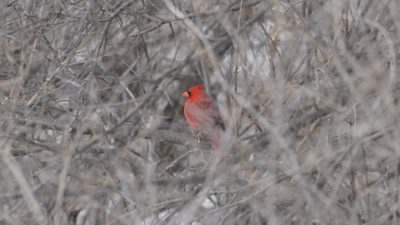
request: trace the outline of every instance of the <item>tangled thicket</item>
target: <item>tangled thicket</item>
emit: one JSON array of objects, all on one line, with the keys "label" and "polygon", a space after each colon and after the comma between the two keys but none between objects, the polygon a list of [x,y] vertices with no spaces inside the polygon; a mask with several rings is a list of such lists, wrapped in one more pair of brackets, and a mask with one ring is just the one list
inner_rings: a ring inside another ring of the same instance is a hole
[{"label": "tangled thicket", "polygon": [[[400,224],[399,188],[400,162],[399,103],[400,1],[306,0],[67,0],[36,0],[18,1],[5,0],[0,2],[0,224],[76,224],[80,225],[157,224]],[[214,151],[209,143],[189,128],[183,118],[181,93],[195,83],[204,83],[217,100],[226,128],[221,147]]]}]

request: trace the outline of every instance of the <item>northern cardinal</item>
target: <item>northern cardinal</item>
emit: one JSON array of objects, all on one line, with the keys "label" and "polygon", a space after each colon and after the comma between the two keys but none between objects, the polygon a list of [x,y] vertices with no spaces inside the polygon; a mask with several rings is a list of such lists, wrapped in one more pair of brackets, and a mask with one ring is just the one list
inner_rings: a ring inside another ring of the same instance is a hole
[{"label": "northern cardinal", "polygon": [[187,91],[181,94],[187,98],[184,107],[184,115],[187,121],[190,125],[194,129],[199,132],[211,141],[214,148],[218,148],[220,143],[221,136],[224,129],[224,125],[219,111],[214,101],[210,98],[202,84],[198,84],[193,86]]}]

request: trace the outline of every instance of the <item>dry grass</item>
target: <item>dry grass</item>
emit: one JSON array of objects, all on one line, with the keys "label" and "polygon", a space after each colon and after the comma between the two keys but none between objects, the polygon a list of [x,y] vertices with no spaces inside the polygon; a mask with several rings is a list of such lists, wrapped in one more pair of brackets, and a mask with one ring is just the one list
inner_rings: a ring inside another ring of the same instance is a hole
[{"label": "dry grass", "polygon": [[[400,149],[399,104],[400,3],[395,1],[246,0],[36,0],[18,1],[0,1],[0,152],[0,224],[76,224],[81,225],[172,224],[269,224],[399,224]],[[198,82],[204,83],[217,100],[227,128],[222,145],[218,150],[212,150],[207,140],[199,140],[183,119],[181,92]]]}]

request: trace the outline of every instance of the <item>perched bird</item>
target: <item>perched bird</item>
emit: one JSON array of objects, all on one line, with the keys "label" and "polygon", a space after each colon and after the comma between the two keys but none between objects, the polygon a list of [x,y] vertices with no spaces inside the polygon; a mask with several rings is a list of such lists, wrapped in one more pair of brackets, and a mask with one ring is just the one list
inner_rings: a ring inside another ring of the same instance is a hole
[{"label": "perched bird", "polygon": [[184,107],[184,115],[187,121],[193,129],[199,132],[208,139],[210,140],[214,148],[218,148],[220,143],[221,135],[225,128],[219,111],[217,106],[211,97],[207,94],[205,89],[202,84],[198,84],[193,86],[187,91],[181,94],[187,98]]}]

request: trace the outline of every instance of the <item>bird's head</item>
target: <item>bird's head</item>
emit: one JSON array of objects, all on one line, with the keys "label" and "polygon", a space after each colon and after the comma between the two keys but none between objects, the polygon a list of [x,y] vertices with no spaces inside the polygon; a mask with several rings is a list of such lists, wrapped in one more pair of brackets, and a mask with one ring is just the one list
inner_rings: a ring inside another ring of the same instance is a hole
[{"label": "bird's head", "polygon": [[207,93],[205,91],[204,85],[200,84],[197,84],[188,89],[187,91],[182,93],[182,96],[186,97],[187,99],[192,100],[202,97],[207,96]]}]

